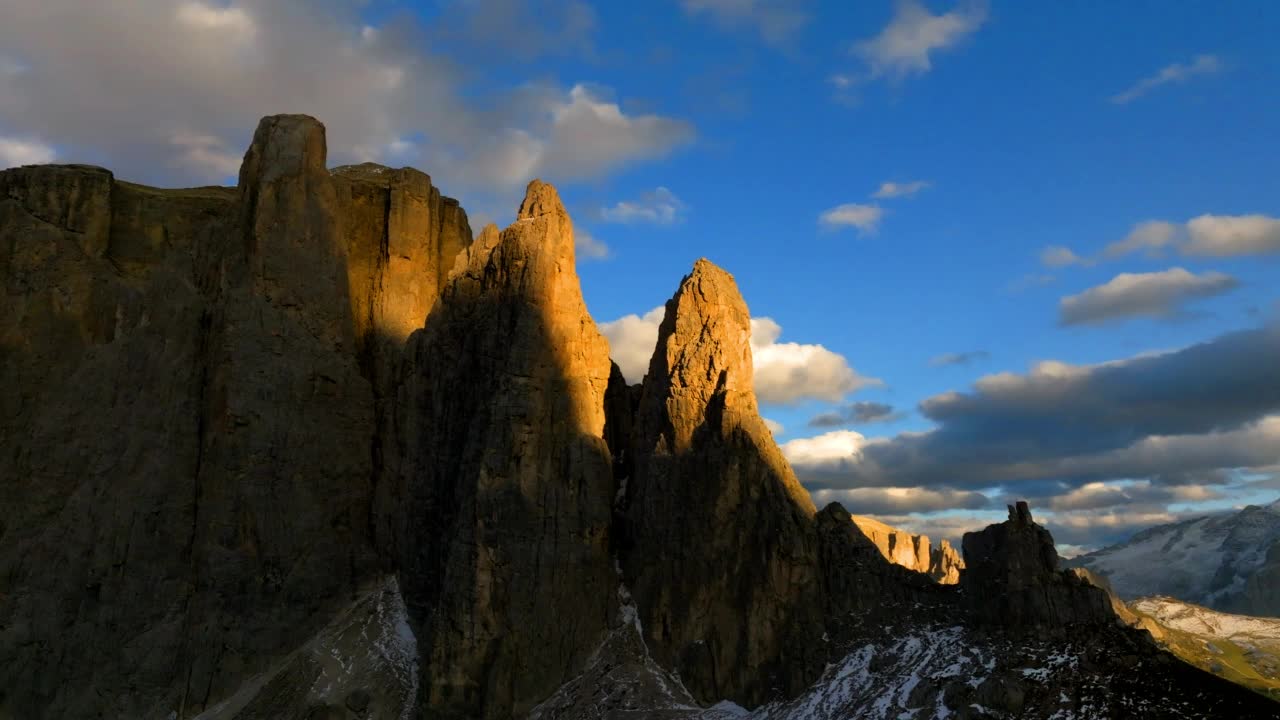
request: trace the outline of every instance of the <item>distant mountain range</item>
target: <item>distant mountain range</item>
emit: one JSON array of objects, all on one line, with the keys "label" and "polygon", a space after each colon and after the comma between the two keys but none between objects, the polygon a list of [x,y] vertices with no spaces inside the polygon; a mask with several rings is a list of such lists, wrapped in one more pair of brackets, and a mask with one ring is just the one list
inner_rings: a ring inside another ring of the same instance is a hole
[{"label": "distant mountain range", "polygon": [[1166,596],[1225,612],[1280,618],[1280,500],[1265,506],[1248,506],[1238,511],[1210,515],[1150,528],[1135,535],[1128,541],[1068,560],[1066,565],[1086,568],[1108,579],[1116,593],[1127,600],[1150,596]]}]

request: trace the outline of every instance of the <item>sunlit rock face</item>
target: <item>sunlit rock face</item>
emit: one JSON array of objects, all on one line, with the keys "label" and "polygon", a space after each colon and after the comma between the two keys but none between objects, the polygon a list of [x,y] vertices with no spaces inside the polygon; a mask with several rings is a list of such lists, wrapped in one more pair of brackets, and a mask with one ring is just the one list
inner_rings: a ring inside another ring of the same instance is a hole
[{"label": "sunlit rock face", "polygon": [[852,520],[886,559],[893,563],[928,575],[937,582],[944,584],[958,584],[963,561],[958,553],[945,538],[936,547],[932,545],[928,536],[912,534],[869,517],[854,515]]},{"label": "sunlit rock face", "polygon": [[553,186],[531,182],[514,224],[501,232],[490,225],[460,256],[424,329],[412,338],[410,363],[400,397],[405,446],[404,483],[409,493],[401,576],[424,656],[423,697],[437,717],[505,718],[525,713],[578,671],[605,635],[617,582],[608,546],[614,488],[610,454],[604,438],[606,393],[611,369],[608,345],[586,311],[575,272],[573,227]]}]

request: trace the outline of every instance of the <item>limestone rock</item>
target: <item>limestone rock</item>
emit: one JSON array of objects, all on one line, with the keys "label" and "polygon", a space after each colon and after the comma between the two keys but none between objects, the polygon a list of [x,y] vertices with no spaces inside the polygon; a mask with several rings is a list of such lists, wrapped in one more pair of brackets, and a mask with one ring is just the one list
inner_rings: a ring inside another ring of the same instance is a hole
[{"label": "limestone rock", "polygon": [[1134,622],[1135,618],[1098,578],[1082,569],[1059,570],[1059,560],[1051,534],[1035,522],[1026,503],[1020,500],[1009,508],[1009,520],[977,532],[966,533],[963,540],[965,567],[960,576],[960,584],[968,611],[974,621],[988,627],[1018,631],[1034,628],[1043,628],[1058,631],[1072,624],[1111,625]]},{"label": "limestone rock", "polygon": [[341,226],[347,253],[347,274],[357,353],[362,373],[373,385],[376,422],[372,451],[375,537],[379,549],[389,558],[398,555],[395,517],[406,493],[398,478],[399,450],[395,420],[395,405],[405,344],[411,333],[422,328],[460,251],[472,243],[472,234],[466,215],[456,200],[443,196],[426,174],[411,168],[393,169],[371,163],[335,168],[332,173],[339,201]]},{"label": "limestone rock", "polygon": [[964,561],[945,538],[934,548],[928,536],[912,534],[869,517],[854,515],[852,520],[887,560],[917,572],[926,573],[937,582],[944,584],[957,584]]},{"label": "limestone rock", "polygon": [[423,655],[423,696],[435,717],[508,717],[525,713],[577,672],[605,635],[617,582],[609,552],[609,529],[614,486],[605,432],[605,396],[610,374],[609,347],[585,309],[575,271],[573,227],[553,187],[535,180],[530,184],[515,224],[500,233],[490,225],[458,258],[441,297],[422,331],[411,338],[411,365],[400,393],[408,503],[401,577]]},{"label": "limestone rock", "polygon": [[0,717],[191,717],[225,697],[306,639],[379,568],[369,537],[373,394],[357,363],[340,201],[325,164],[324,126],[305,116],[264,118],[245,157],[238,188],[153,189],[117,181],[105,170],[80,166],[42,166],[0,172],[0,279],[5,285],[7,311],[0,314],[0,372],[6,380],[0,399],[0,558]]},{"label": "limestone rock", "polygon": [[814,642],[821,634],[821,599],[813,505],[780,453],[758,413],[752,386],[749,313],[731,275],[701,259],[667,304],[655,352],[643,384],[633,436],[633,471],[624,498],[623,570],[642,617],[646,642],[658,663],[675,669],[693,695],[706,703],[728,698],[750,707],[778,694],[795,693],[821,671],[821,650]]}]

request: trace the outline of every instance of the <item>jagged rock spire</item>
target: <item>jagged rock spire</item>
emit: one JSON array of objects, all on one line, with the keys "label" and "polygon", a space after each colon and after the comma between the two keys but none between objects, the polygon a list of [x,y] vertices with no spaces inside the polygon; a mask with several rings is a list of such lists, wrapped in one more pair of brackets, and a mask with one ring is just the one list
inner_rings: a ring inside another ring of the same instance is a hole
[{"label": "jagged rock spire", "polygon": [[490,225],[458,257],[442,295],[423,329],[411,342],[411,365],[400,394],[408,503],[401,577],[423,656],[423,700],[438,717],[504,718],[522,715],[575,674],[605,636],[618,580],[609,553],[609,530],[614,492],[609,451],[604,440],[605,395],[611,368],[607,343],[586,311],[573,263],[572,225],[553,186],[531,182],[516,223],[500,233]]},{"label": "jagged rock spire", "polygon": [[749,313],[732,276],[705,259],[699,260],[668,303],[653,358],[642,388],[632,441],[633,472],[625,497],[624,571],[642,616],[646,639],[659,662],[677,669],[689,690],[705,701],[730,698],[747,705],[759,704],[777,689],[794,691],[810,680],[822,664],[812,640],[822,634],[813,504],[783,458],[758,413],[752,382]]}]

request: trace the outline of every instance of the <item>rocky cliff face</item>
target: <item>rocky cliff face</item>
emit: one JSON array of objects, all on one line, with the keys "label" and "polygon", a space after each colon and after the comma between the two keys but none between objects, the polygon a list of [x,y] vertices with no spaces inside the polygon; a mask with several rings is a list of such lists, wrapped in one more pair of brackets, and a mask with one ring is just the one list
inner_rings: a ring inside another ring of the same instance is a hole
[{"label": "rocky cliff face", "polygon": [[853,515],[853,521],[867,538],[873,543],[885,559],[914,571],[927,574],[937,582],[944,584],[958,584],[963,562],[959,554],[945,538],[937,546],[933,546],[928,536],[912,534],[886,524],[869,517]]},{"label": "rocky cliff face", "polygon": [[384,332],[386,317],[375,317],[364,330],[355,316],[402,290],[393,276],[360,287],[348,257],[379,254],[377,237],[347,232],[366,223],[326,167],[324,128],[310,117],[283,116],[264,119],[245,158],[238,188],[159,190],[118,181],[106,170],[80,166],[41,166],[0,172],[0,273],[9,303],[0,317],[0,373],[7,379],[0,397],[0,485],[0,717],[192,717],[311,635],[388,564],[376,555],[372,533],[376,373],[361,365],[361,338]]},{"label": "rocky cliff face", "polygon": [[401,393],[405,433],[405,485],[410,489],[402,573],[407,603],[418,632],[424,660],[424,699],[438,717],[509,717],[525,713],[577,671],[606,633],[616,579],[608,547],[614,487],[609,450],[605,441],[605,398],[611,367],[607,344],[586,312],[574,268],[573,228],[554,188],[536,180],[530,184],[515,224],[500,233],[490,225],[460,257],[425,328],[410,341],[411,367]]},{"label": "rocky cliff face", "polygon": [[813,679],[823,660],[811,641],[822,634],[820,585],[813,504],[792,473],[760,417],[752,387],[749,313],[731,275],[701,259],[668,302],[653,358],[641,392],[632,441],[634,467],[624,495],[626,526],[622,564],[626,580],[637,601],[646,641],[660,664],[675,668],[692,695],[706,702],[726,698],[752,706],[778,693],[793,693]]}]

